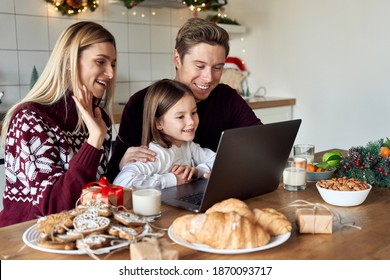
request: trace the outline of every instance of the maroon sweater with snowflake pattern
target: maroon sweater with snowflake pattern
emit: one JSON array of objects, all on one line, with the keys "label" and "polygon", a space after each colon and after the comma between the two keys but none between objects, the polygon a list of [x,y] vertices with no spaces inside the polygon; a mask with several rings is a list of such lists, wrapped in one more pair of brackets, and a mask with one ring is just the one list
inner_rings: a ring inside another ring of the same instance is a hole
[{"label": "maroon sweater with snowflake pattern", "polygon": [[79,134],[75,132],[78,117],[74,101],[68,93],[67,98],[51,106],[46,106],[35,103],[25,104],[16,111],[8,129],[5,150],[5,166],[6,184],[3,199],[4,208],[0,213],[0,227],[34,219],[38,217],[74,208],[83,188],[87,183],[95,181],[106,171],[111,140],[111,126],[107,114],[102,110],[103,118],[109,128],[103,145],[104,149],[97,149],[87,143],[88,132],[83,130]]}]

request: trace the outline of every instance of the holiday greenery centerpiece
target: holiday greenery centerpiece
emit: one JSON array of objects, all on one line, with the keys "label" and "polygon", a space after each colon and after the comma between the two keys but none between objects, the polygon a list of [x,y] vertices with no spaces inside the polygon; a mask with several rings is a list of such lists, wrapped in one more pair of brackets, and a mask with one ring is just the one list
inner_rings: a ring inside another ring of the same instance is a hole
[{"label": "holiday greenery centerpiece", "polygon": [[227,5],[227,0],[186,0],[182,1],[192,10],[201,11],[206,11],[210,10],[217,11],[222,7],[226,5]]},{"label": "holiday greenery centerpiece", "polygon": [[56,10],[60,12],[64,15],[75,15],[79,13],[84,12],[88,9],[93,12],[98,6],[98,2],[100,1],[94,0],[45,0],[45,1],[54,5]]},{"label": "holiday greenery centerpiece", "polygon": [[382,139],[370,142],[365,146],[358,146],[350,148],[346,157],[341,157],[340,164],[338,171],[340,177],[356,178],[357,179],[378,187],[390,188],[390,141],[388,137],[386,140]]},{"label": "holiday greenery centerpiece", "polygon": [[140,3],[144,1],[145,0],[121,0],[128,9],[130,9],[136,6]]},{"label": "holiday greenery centerpiece", "polygon": [[208,20],[215,23],[225,24],[240,25],[236,20],[228,18],[229,17],[220,14],[216,14],[214,15],[210,15],[207,17],[207,21]]}]

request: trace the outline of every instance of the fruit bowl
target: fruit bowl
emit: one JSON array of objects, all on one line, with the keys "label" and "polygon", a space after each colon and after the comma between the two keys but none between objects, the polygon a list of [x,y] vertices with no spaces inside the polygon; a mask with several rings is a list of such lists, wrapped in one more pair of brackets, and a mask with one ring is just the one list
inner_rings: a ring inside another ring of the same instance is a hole
[{"label": "fruit bowl", "polygon": [[368,189],[363,190],[351,191],[344,191],[327,189],[318,185],[320,184],[317,182],[316,187],[321,196],[323,200],[329,204],[337,206],[355,206],[359,205],[363,203],[367,197],[372,187],[371,185],[368,185]]},{"label": "fruit bowl", "polygon": [[311,172],[307,171],[306,174],[306,180],[310,182],[313,182],[321,180],[326,180],[332,178],[333,175],[336,170],[337,169],[331,169],[333,170],[325,171],[315,172]]}]

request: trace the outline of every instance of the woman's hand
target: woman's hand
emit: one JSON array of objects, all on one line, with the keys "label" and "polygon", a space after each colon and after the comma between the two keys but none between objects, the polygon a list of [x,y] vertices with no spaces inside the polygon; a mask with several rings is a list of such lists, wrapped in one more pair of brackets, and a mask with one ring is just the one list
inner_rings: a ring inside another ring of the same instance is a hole
[{"label": "woman's hand", "polygon": [[138,147],[131,147],[127,149],[120,162],[119,165],[120,171],[126,163],[130,162],[134,162],[138,161],[142,162],[155,161],[155,156],[156,154],[146,146],[142,146]]},{"label": "woman's hand", "polygon": [[198,176],[198,171],[195,167],[189,166],[181,166],[177,165],[173,167],[171,171],[176,177],[177,181],[177,185],[183,184],[188,182],[192,180]]},{"label": "woman's hand", "polygon": [[73,98],[84,122],[88,130],[89,134],[87,141],[90,145],[98,149],[101,149],[107,132],[107,127],[102,117],[102,112],[101,114],[100,108],[96,107],[93,111],[93,93],[86,88],[86,86],[82,86],[79,90],[79,95],[77,98],[74,94]]}]

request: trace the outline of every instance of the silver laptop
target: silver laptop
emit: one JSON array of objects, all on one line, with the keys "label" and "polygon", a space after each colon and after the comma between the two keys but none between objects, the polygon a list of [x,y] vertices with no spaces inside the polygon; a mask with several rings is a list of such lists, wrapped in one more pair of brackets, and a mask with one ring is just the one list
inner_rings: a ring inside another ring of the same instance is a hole
[{"label": "silver laptop", "polygon": [[178,186],[167,188],[162,191],[162,201],[166,204],[196,212],[203,212],[216,203],[229,198],[236,198],[244,200],[276,190],[279,184],[282,173],[294,142],[301,123],[300,119],[288,121],[226,130],[222,133],[219,143],[213,168],[209,180],[202,179]]}]

